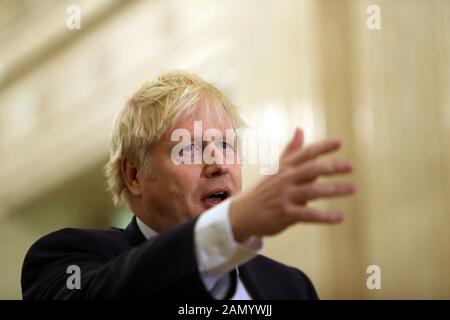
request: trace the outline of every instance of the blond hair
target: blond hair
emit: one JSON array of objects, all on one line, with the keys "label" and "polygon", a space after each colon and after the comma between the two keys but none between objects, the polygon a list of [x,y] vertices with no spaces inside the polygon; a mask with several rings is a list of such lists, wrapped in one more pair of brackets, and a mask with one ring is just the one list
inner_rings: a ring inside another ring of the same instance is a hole
[{"label": "blond hair", "polygon": [[109,191],[113,194],[113,203],[117,205],[129,202],[129,192],[121,171],[121,162],[126,157],[134,161],[139,171],[147,175],[150,170],[149,162],[146,155],[149,147],[152,143],[158,141],[165,131],[170,128],[184,115],[194,110],[200,101],[206,100],[216,106],[220,105],[225,112],[231,119],[234,129],[241,128],[244,124],[238,113],[237,109],[219,89],[193,74],[178,71],[159,75],[150,83],[145,83],[127,102],[124,107],[118,115],[113,129],[110,150],[110,158],[105,168]]}]

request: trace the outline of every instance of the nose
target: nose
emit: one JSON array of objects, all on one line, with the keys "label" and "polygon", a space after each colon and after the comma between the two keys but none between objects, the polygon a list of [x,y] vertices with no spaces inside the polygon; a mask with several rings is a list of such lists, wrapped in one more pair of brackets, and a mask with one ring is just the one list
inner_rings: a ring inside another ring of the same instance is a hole
[{"label": "nose", "polygon": [[211,157],[213,159],[203,159],[204,163],[204,174],[206,178],[210,178],[225,175],[229,172],[229,164],[227,164],[224,152],[218,148],[213,142],[207,148],[212,148]]}]

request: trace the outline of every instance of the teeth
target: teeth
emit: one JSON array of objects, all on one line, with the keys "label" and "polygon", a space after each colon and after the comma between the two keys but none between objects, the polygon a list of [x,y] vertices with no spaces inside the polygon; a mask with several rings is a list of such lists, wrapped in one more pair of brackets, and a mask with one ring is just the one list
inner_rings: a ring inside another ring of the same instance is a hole
[{"label": "teeth", "polygon": [[214,193],[208,197],[218,197],[222,199],[223,200],[226,196],[226,192],[218,192]]}]

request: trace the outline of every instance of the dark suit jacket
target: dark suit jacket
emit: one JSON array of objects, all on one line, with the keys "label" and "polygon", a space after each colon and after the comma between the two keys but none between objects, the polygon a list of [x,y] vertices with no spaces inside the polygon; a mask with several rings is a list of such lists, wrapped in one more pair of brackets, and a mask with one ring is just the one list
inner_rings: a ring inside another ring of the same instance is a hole
[{"label": "dark suit jacket", "polygon": [[[45,236],[32,245],[25,258],[22,270],[21,284],[24,299],[180,299],[212,299],[201,280],[196,263],[193,232],[196,219],[178,225],[161,233],[156,237],[146,240],[133,219],[126,229],[112,228],[108,230],[78,229],[63,229]],[[261,255],[238,267],[242,282],[253,299],[319,299],[311,282],[305,274],[299,270],[282,264]],[[71,274],[66,271],[70,265],[78,265],[81,271],[81,289],[68,289],[66,283]],[[234,292],[235,284],[230,287],[229,297]]]}]

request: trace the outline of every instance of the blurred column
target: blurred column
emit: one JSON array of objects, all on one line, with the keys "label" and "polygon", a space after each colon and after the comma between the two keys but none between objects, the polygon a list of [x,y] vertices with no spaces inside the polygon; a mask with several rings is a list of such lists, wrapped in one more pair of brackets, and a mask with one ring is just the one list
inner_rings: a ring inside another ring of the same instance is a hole
[{"label": "blurred column", "polygon": [[[373,264],[379,265],[382,272],[382,290],[363,290],[363,297],[370,298],[450,298],[449,251],[450,236],[449,171],[450,159],[449,155],[450,135],[449,127],[450,47],[450,2],[444,0],[428,1],[401,1],[352,1],[350,8],[352,26],[350,33],[352,39],[350,52],[353,111],[354,148],[358,167],[358,183],[360,187],[357,204],[359,223],[361,258],[361,268]],[[382,30],[369,30],[366,26],[366,8],[373,3],[381,8]]]}]

